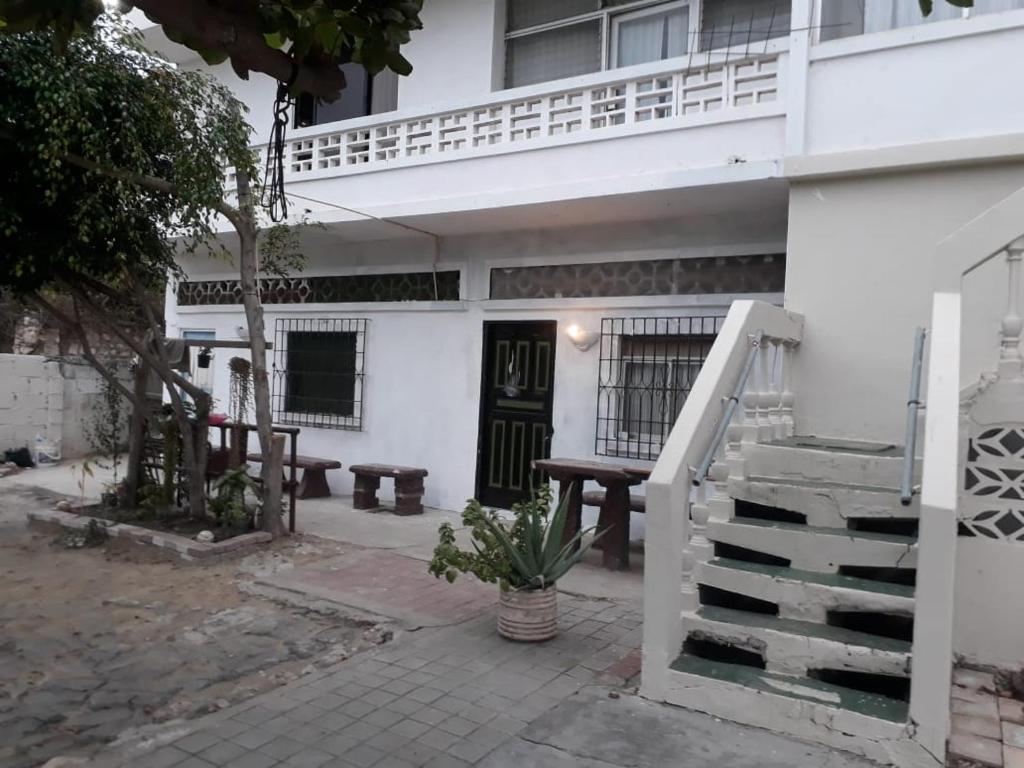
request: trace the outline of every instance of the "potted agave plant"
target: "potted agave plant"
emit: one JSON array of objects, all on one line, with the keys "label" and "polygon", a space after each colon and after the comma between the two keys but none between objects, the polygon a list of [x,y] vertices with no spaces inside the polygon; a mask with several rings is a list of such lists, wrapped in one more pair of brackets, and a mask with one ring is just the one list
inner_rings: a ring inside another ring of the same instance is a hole
[{"label": "potted agave plant", "polygon": [[453,583],[460,573],[471,573],[483,582],[499,584],[498,633],[509,639],[524,642],[537,642],[550,639],[557,634],[557,581],[582,559],[599,535],[584,543],[583,539],[594,528],[579,531],[567,542],[562,542],[566,524],[568,495],[551,511],[552,492],[548,486],[543,486],[529,501],[513,506],[511,519],[504,518],[493,510],[487,510],[476,500],[470,500],[462,515],[463,524],[470,530],[472,550],[460,549],[451,523],[443,523],[439,529],[439,541],[428,571]]}]

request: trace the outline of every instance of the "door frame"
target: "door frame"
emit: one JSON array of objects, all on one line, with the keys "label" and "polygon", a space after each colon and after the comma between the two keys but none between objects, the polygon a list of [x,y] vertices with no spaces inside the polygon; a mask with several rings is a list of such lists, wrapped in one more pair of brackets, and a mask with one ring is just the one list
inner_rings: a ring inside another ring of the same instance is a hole
[{"label": "door frame", "polygon": [[483,445],[485,441],[487,405],[488,345],[490,328],[497,325],[532,325],[547,324],[554,328],[552,352],[551,397],[552,406],[549,415],[549,438],[554,435],[553,422],[555,389],[555,376],[557,356],[558,320],[547,318],[507,320],[484,320],[482,324],[482,340],[479,393],[478,423],[474,485],[474,498],[479,500],[483,489],[482,478]]}]

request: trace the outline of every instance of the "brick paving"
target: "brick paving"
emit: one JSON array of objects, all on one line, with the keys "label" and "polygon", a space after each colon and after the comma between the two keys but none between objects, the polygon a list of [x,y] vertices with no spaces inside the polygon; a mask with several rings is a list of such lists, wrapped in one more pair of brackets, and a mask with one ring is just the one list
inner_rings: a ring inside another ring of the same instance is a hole
[{"label": "brick paving", "polygon": [[465,621],[493,608],[496,602],[497,586],[482,583],[471,577],[461,577],[453,585],[428,575],[425,561],[382,550],[352,551],[341,558],[327,560],[312,566],[272,575],[261,581],[266,585],[338,602],[362,610],[398,619],[414,627],[442,626]]},{"label": "brick paving", "polygon": [[559,595],[560,633],[554,640],[538,645],[513,644],[496,635],[493,611],[461,625],[401,635],[395,643],[357,656],[322,674],[257,697],[243,706],[198,722],[191,733],[127,764],[161,768],[401,768],[410,766],[453,767],[473,765],[510,740],[534,721],[588,684],[623,684],[638,671],[641,618],[638,608],[607,601]]},{"label": "brick paving", "polygon": [[985,766],[989,768],[1024,768],[1024,702],[999,694],[993,674],[958,668],[954,674],[951,704],[951,736],[949,742],[949,765]]}]

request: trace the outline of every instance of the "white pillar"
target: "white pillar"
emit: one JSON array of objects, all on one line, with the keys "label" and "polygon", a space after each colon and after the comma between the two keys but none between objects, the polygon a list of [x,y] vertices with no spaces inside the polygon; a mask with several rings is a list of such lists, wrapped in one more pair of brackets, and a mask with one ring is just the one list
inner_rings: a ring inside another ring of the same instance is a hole
[{"label": "white pillar", "polygon": [[1002,378],[1020,378],[1022,371],[1022,360],[1019,348],[1022,330],[1024,326],[1020,313],[1020,283],[1021,261],[1024,254],[1024,238],[1020,238],[1007,246],[1006,257],[1008,272],[1008,293],[1006,314],[1002,320],[1000,331],[1000,357],[998,367],[998,375]]}]

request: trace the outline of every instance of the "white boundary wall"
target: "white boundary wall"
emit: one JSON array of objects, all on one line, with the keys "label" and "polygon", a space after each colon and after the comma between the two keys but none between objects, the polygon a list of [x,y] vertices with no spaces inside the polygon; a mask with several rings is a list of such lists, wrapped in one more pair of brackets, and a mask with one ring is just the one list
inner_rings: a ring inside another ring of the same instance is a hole
[{"label": "white boundary wall", "polygon": [[102,391],[102,377],[83,361],[73,358],[57,359],[35,355],[0,354],[0,453],[8,448],[33,447],[37,434],[60,446],[63,459],[76,458],[93,452],[84,431]]}]

